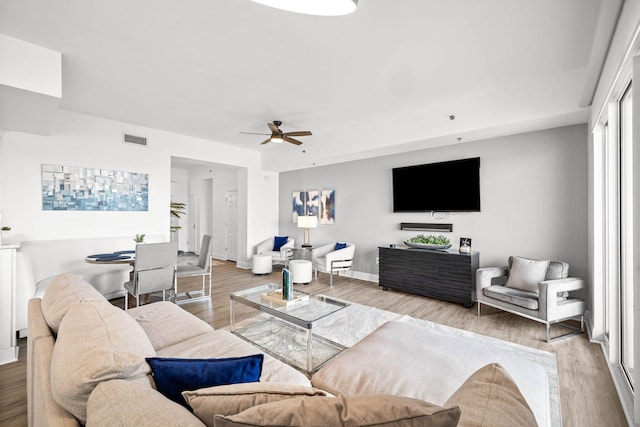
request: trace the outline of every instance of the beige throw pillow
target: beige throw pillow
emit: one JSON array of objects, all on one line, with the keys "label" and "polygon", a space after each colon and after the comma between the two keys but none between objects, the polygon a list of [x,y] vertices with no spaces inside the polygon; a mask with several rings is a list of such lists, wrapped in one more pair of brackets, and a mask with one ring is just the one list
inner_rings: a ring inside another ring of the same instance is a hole
[{"label": "beige throw pillow", "polygon": [[472,374],[446,402],[445,406],[458,405],[462,411],[458,427],[510,427],[517,426],[522,427],[537,426],[534,414],[512,378],[500,364],[494,363],[485,366]]},{"label": "beige throw pillow", "polygon": [[53,333],[57,334],[60,323],[72,304],[76,302],[87,301],[106,301],[103,295],[90,284],[80,277],[70,273],[65,273],[54,277],[48,285],[42,298],[41,308],[46,321]]},{"label": "beige throw pillow", "polygon": [[545,279],[547,269],[549,265],[549,260],[535,260],[513,256],[515,257],[510,257],[508,278],[505,286],[525,291],[537,293],[539,292],[539,283]]},{"label": "beige throw pillow", "polygon": [[113,379],[144,379],[151,370],[144,357],[155,357],[155,352],[141,327],[127,313],[105,301],[99,302],[86,302],[72,304],[66,315],[62,320],[51,360],[51,389],[54,400],[84,424],[86,417],[86,406],[89,395],[100,382]]},{"label": "beige throw pillow", "polygon": [[456,427],[461,411],[458,407],[441,407],[421,400],[391,395],[363,395],[347,397],[341,395],[336,397],[299,397],[255,406],[233,416],[214,416],[214,427],[281,426],[330,426],[335,427],[344,426],[427,427]]},{"label": "beige throw pillow", "polygon": [[278,382],[253,382],[210,387],[192,391],[186,391],[181,394],[192,409],[195,415],[208,426],[213,426],[214,415],[233,415],[257,405],[303,396],[327,396],[326,392],[312,387]]}]

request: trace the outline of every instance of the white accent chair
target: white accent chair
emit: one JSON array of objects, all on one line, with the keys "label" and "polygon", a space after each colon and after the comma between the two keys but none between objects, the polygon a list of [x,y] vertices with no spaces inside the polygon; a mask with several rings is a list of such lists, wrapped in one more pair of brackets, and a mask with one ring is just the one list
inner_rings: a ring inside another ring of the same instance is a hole
[{"label": "white accent chair", "polygon": [[[542,323],[546,324],[546,341],[549,342],[583,332],[583,317],[586,306],[585,301],[570,295],[570,292],[583,289],[585,284],[583,279],[568,276],[569,265],[565,262],[538,260],[510,256],[508,266],[480,268],[476,271],[476,297],[479,318],[482,304],[496,308]],[[553,338],[550,335],[550,327],[555,323],[571,330],[572,332]],[[563,322],[570,319],[580,319],[580,328]]]},{"label": "white accent chair", "polygon": [[281,264],[287,266],[289,261],[292,260],[295,241],[292,237],[287,237],[287,242],[280,247],[279,250],[274,250],[275,237],[272,237],[259,243],[256,247],[256,254],[261,255],[271,255],[272,259],[272,264]]},{"label": "white accent chair", "polygon": [[[197,276],[202,276],[202,286],[201,290],[182,292],[178,292],[177,285],[177,280],[175,289],[176,297],[176,303],[180,304],[193,301],[210,299],[212,290],[212,270],[210,252],[211,235],[203,235],[197,264],[181,264],[177,265],[177,278]],[[205,291],[205,277],[208,276],[208,280],[209,294],[207,295]],[[177,299],[181,296],[186,296],[186,299]],[[200,294],[199,296],[193,296],[194,292]]]},{"label": "white accent chair", "polygon": [[156,292],[162,292],[162,297],[164,302],[167,291],[173,291],[176,283],[176,270],[178,246],[177,242],[167,242],[165,243],[159,243],[137,244],[136,249],[134,268],[131,281],[124,283],[125,294],[124,309],[128,310],[128,295],[131,294],[135,296],[136,300],[136,306],[139,306],[140,295],[148,294]]},{"label": "white accent chair", "polygon": [[333,275],[342,271],[351,270],[351,280],[353,276],[353,260],[355,252],[355,244],[348,242],[342,242],[346,243],[346,247],[341,249],[336,250],[336,243],[325,244],[325,245],[312,249],[312,261],[315,272],[315,277],[317,281],[318,271],[329,273],[330,277],[330,285],[333,286]]}]

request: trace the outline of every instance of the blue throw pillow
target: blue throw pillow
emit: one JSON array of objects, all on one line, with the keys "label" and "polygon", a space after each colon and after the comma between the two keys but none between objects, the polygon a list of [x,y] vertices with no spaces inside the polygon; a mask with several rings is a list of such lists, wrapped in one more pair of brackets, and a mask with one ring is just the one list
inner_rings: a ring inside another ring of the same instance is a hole
[{"label": "blue throw pillow", "polygon": [[168,398],[186,407],[190,408],[180,393],[184,391],[222,385],[253,382],[258,382],[261,375],[264,355],[259,354],[244,357],[199,359],[177,358],[166,358],[156,357],[145,359],[150,364],[154,380],[158,391]]},{"label": "blue throw pillow", "polygon": [[347,247],[347,245],[346,243],[342,243],[338,242],[337,244],[336,242],[335,249],[333,250],[338,250],[343,249]]},{"label": "blue throw pillow", "polygon": [[286,244],[288,240],[288,236],[275,236],[274,239],[274,244],[273,251],[280,251],[281,247],[285,244]]}]

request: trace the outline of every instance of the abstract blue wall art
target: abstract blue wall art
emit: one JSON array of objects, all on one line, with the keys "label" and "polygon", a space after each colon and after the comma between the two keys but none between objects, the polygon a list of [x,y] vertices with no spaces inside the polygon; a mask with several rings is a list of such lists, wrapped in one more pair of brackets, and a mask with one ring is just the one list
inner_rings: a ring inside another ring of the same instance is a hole
[{"label": "abstract blue wall art", "polygon": [[43,210],[88,211],[148,211],[148,174],[58,165],[42,164],[42,190]]},{"label": "abstract blue wall art", "polygon": [[306,192],[302,191],[296,191],[298,192],[293,192],[292,201],[293,223],[297,224],[298,216],[304,216],[305,212]]},{"label": "abstract blue wall art", "polygon": [[314,216],[318,217],[319,213],[320,192],[317,190],[307,191],[306,208],[306,216]]},{"label": "abstract blue wall art", "polygon": [[335,224],[335,190],[331,190],[321,190],[320,201],[320,224]]}]

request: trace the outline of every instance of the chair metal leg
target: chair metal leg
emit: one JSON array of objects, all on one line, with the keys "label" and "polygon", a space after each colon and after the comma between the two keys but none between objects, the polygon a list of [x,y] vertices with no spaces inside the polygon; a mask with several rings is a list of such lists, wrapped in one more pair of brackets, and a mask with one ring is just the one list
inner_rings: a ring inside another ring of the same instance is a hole
[{"label": "chair metal leg", "polygon": [[477,301],[477,317],[480,317],[481,313],[481,305],[480,301]]},{"label": "chair metal leg", "polygon": [[552,342],[579,334],[584,332],[584,316],[580,316],[580,329],[574,326],[563,322],[559,322],[553,323],[571,330],[572,332],[567,333],[553,338],[551,338],[550,333],[550,328],[551,324],[549,323],[546,324],[546,332],[547,344]]},{"label": "chair metal leg", "polygon": [[124,309],[125,311],[128,310],[128,291],[125,290],[124,305]]}]

